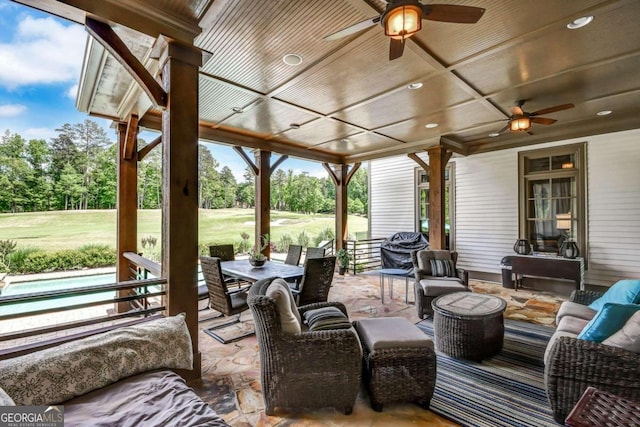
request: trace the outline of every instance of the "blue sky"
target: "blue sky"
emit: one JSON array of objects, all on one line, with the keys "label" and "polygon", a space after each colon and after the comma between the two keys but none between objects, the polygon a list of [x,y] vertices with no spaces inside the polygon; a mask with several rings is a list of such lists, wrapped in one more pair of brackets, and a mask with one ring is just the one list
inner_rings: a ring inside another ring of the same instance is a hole
[{"label": "blue sky", "polygon": [[[89,118],[102,125],[110,138],[115,142],[115,132],[110,127],[110,121],[89,116],[76,110],[75,101],[78,80],[80,75],[87,35],[83,27],[7,0],[0,0],[0,132],[18,133],[26,139],[42,138],[48,140],[56,135],[55,129],[66,123],[77,123]],[[226,165],[232,169],[237,178],[242,179],[246,165],[230,147],[218,144],[206,144],[221,167]],[[311,176],[324,177],[328,176],[320,163],[290,158],[279,167],[285,170],[292,170],[297,174],[307,171]],[[144,133],[140,136],[149,141],[156,135]]]}]

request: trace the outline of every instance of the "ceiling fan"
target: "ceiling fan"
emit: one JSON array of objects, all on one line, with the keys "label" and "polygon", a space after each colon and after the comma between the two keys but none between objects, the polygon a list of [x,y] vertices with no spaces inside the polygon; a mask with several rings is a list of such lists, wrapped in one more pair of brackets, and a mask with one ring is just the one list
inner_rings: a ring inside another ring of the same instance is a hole
[{"label": "ceiling fan", "polygon": [[325,40],[335,40],[356,33],[379,23],[385,28],[385,35],[391,37],[390,43],[389,60],[393,60],[402,56],[406,39],[421,29],[421,19],[454,23],[477,23],[485,11],[483,8],[466,6],[438,4],[423,4],[416,0],[390,0],[384,12],[380,15],[360,22],[324,37]]},{"label": "ceiling fan", "polygon": [[500,134],[507,130],[514,132],[528,132],[530,128],[532,123],[536,123],[546,125],[554,124],[557,120],[538,116],[552,113],[572,108],[574,108],[574,104],[571,103],[559,105],[542,109],[532,112],[525,112],[522,108],[526,100],[518,100],[515,106],[510,107],[511,116],[507,120],[508,124],[497,132],[495,133]]}]

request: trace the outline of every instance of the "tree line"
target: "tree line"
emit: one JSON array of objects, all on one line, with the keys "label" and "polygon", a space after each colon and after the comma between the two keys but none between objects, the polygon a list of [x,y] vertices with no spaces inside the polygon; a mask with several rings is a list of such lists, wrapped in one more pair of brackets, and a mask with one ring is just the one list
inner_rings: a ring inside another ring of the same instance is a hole
[{"label": "tree line", "polygon": [[[116,174],[117,144],[109,139],[106,133],[97,123],[88,119],[81,123],[65,124],[56,130],[57,135],[48,142],[43,139],[26,140],[18,134],[7,130],[0,140],[0,212],[31,212],[52,210],[115,209],[117,200],[117,178]],[[254,175],[248,167],[245,171],[242,180],[238,181],[229,166],[221,166],[204,144],[199,144],[198,172],[199,176],[199,207],[206,209],[255,206]],[[271,209],[305,213],[330,213],[335,211],[335,187],[330,179],[314,177],[305,172],[299,174],[279,169],[271,176]],[[162,202],[162,188],[161,145],[152,150],[138,165],[138,209],[160,209]],[[368,210],[367,172],[363,167],[355,173],[349,185],[349,213],[366,214]],[[147,143],[140,139],[138,148],[142,148]]]}]

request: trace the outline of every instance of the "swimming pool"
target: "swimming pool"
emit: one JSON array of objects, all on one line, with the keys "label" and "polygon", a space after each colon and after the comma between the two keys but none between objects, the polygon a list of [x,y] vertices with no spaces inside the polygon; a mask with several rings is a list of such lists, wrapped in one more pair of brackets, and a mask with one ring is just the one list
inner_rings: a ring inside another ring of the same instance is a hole
[{"label": "swimming pool", "polygon": [[[77,288],[95,285],[99,285],[115,283],[116,279],[115,273],[105,274],[33,281],[25,282],[13,283],[4,288],[1,296],[19,295],[37,292],[41,292]],[[108,291],[95,294],[73,296],[48,300],[23,303],[5,306],[0,302],[0,315],[15,313],[29,312],[38,310],[102,300],[114,297],[116,291]]]},{"label": "swimming pool", "polygon": [[[2,292],[2,296],[19,295],[37,292],[42,292],[67,289],[71,289],[89,286],[109,284],[116,282],[116,273],[108,273],[106,274],[92,275],[53,279],[13,283],[4,288]],[[93,294],[73,296],[42,301],[28,302],[4,306],[0,301],[0,315],[16,313],[26,313],[39,310],[110,299],[115,297],[115,291],[107,291]],[[198,282],[203,281],[202,273],[199,270],[198,277]]]}]

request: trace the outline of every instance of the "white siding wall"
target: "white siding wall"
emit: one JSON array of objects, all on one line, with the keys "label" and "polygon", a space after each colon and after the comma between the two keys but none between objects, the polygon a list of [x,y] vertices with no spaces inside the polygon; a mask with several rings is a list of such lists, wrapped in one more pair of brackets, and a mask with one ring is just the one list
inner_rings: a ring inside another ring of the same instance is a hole
[{"label": "white siding wall", "polygon": [[415,177],[414,173],[417,164],[406,156],[398,156],[370,162],[370,229],[372,238],[384,238],[401,231],[415,231]]},{"label": "white siding wall", "polygon": [[640,278],[640,130],[629,131],[596,136],[589,138],[588,151],[588,194],[589,268],[586,279],[591,284],[611,285],[620,278]]},{"label": "white siding wall", "polygon": [[455,192],[455,248],[459,253],[459,264],[461,268],[475,271],[490,272],[499,272],[499,265],[502,257],[513,253],[513,246],[518,236],[518,175],[517,171],[518,155],[514,149],[495,152],[456,159]]},{"label": "white siding wall", "polygon": [[[621,278],[640,278],[640,129],[628,131],[555,142],[517,149],[504,150],[455,159],[455,219],[456,235],[455,248],[460,254],[460,266],[468,270],[500,274],[499,264],[503,256],[513,254],[513,245],[518,236],[518,151],[542,148],[587,141],[587,224],[589,268],[584,279],[588,284],[609,286]],[[385,236],[397,231],[415,230],[415,217],[414,162],[403,156],[371,162],[371,224],[372,236]]]}]

